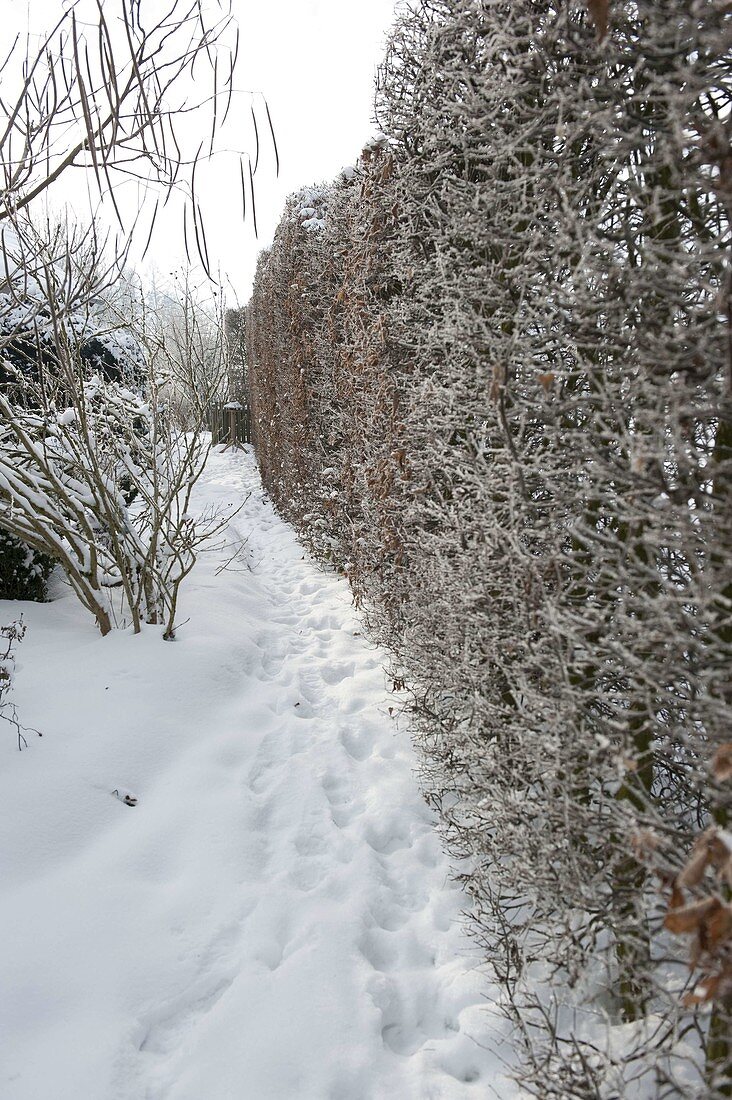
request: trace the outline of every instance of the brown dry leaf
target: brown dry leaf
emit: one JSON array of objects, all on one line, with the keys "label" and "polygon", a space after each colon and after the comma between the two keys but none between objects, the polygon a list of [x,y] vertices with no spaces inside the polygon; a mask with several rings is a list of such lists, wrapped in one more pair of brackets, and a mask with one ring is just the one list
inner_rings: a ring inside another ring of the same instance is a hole
[{"label": "brown dry leaf", "polygon": [[545,392],[548,393],[552,386],[555,379],[555,374],[552,372],[547,372],[542,374],[538,375],[538,380]]},{"label": "brown dry leaf", "polygon": [[675,910],[681,908],[685,905],[685,897],[683,892],[675,882],[673,882],[671,890],[671,895],[668,906],[669,910]]},{"label": "brown dry leaf", "polygon": [[598,40],[600,43],[604,40],[608,32],[609,16],[609,0],[587,0],[587,6],[596,29]]},{"label": "brown dry leaf", "polygon": [[712,913],[722,907],[722,903],[718,897],[710,897],[683,907],[670,910],[664,921],[664,927],[674,934],[686,934],[700,931],[703,923],[707,921]]},{"label": "brown dry leaf", "polygon": [[719,747],[714,756],[711,767],[713,777],[719,782],[723,782],[732,778],[732,744],[728,743]]},{"label": "brown dry leaf", "polygon": [[702,881],[705,871],[711,860],[709,844],[711,838],[706,831],[698,838],[693,847],[689,859],[680,873],[677,880],[680,886],[690,888],[697,886]]},{"label": "brown dry leaf", "polygon": [[720,873],[732,856],[732,852],[718,830],[714,830],[714,833],[709,837],[708,846],[711,865]]},{"label": "brown dry leaf", "polygon": [[693,992],[686,994],[683,999],[683,1003],[685,1007],[693,1007],[697,1005],[706,1003],[715,998],[718,992],[722,977],[721,975],[707,975],[696,986]]},{"label": "brown dry leaf", "polygon": [[660,844],[660,839],[656,833],[651,829],[642,829],[633,833],[630,838],[630,842],[634,857],[640,861],[653,855],[657,850]]},{"label": "brown dry leaf", "polygon": [[384,183],[388,181],[393,174],[394,166],[393,158],[389,156],[380,172],[378,177],[380,182]]},{"label": "brown dry leaf", "polygon": [[719,868],[718,873],[718,877],[724,880],[729,888],[732,890],[732,857],[731,855],[724,865]]},{"label": "brown dry leaf", "polygon": [[712,912],[704,922],[705,948],[710,950],[719,946],[723,942],[729,939],[732,932],[732,908],[728,905],[723,905],[718,909]]}]

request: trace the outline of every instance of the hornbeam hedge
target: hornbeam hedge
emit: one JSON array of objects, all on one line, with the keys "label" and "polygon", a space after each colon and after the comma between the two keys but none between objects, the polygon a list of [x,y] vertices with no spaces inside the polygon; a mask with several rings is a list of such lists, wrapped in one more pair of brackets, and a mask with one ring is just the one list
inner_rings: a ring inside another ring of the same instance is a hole
[{"label": "hornbeam hedge", "polygon": [[314,552],[346,573],[373,629],[395,654],[396,677],[407,682],[424,753],[424,778],[472,896],[475,931],[505,986],[524,1044],[523,1083],[541,1097],[731,1096],[732,840],[729,833],[732,591],[729,209],[732,198],[729,5],[709,0],[585,4],[487,0],[416,0],[396,22],[377,86],[377,118],[383,133],[335,183],[291,197],[270,251],[261,260],[245,323],[255,440],[265,486]]}]

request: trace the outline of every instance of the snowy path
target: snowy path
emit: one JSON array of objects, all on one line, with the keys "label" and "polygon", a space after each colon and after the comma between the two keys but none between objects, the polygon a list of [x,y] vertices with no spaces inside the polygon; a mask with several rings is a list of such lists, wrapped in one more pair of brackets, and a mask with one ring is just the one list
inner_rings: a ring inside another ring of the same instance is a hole
[{"label": "snowy path", "polygon": [[[228,528],[229,543],[246,542],[241,562],[217,573],[232,547],[203,555],[184,593],[178,641],[167,645],[153,629],[136,638],[125,632],[100,640],[70,597],[45,606],[23,605],[29,629],[20,653],[16,697],[23,720],[45,732],[19,755],[8,728],[0,741],[0,990],[0,1098],[9,1100],[419,1100],[517,1095],[500,1073],[502,1024],[485,1003],[490,994],[460,925],[461,894],[451,886],[431,815],[417,790],[408,738],[389,717],[382,656],[361,637],[345,581],[319,571],[264,499],[251,456],[215,454],[210,458],[197,505],[247,502]],[[133,789],[140,805],[129,809],[109,794],[118,785]],[[3,620],[11,618],[18,605],[0,604]]]}]

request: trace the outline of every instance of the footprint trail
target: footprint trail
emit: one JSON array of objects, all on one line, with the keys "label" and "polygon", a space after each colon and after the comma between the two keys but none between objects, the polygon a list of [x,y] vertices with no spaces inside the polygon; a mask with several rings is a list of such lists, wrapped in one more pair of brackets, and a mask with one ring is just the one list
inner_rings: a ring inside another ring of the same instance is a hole
[{"label": "footprint trail", "polygon": [[[453,885],[434,821],[416,782],[417,761],[406,731],[390,717],[384,653],[370,645],[354,612],[347,583],[317,567],[268,502],[250,449],[238,454],[213,451],[197,490],[195,509],[239,508],[223,545],[202,555],[182,592],[178,640],[164,644],[155,630],[96,639],[72,600],[30,607],[16,696],[26,722],[45,731],[41,748],[5,759],[0,774],[0,830],[5,822],[9,853],[22,841],[22,857],[0,865],[0,986],[14,992],[0,1035],[0,1096],[9,1100],[358,1100],[515,1100],[521,1095],[506,1071],[511,1044],[492,989],[464,929],[465,896]],[[122,783],[140,796],[134,810],[123,806],[107,792]]]}]

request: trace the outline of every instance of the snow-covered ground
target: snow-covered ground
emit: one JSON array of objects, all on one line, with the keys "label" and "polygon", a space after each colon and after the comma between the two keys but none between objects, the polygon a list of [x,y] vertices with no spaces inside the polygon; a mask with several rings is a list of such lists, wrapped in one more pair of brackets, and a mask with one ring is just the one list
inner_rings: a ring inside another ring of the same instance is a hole
[{"label": "snow-covered ground", "polygon": [[[345,581],[316,567],[263,496],[252,455],[211,454],[196,506],[245,504],[228,528],[227,545],[204,554],[183,592],[178,639],[166,644],[156,629],[99,637],[93,624],[70,595],[46,605],[0,603],[0,622],[10,621],[22,606],[29,630],[19,649],[14,697],[23,722],[44,732],[19,754],[11,726],[0,725],[0,1097],[5,1100],[414,1100],[518,1095],[501,1071],[509,1044],[459,917],[465,900],[451,882],[430,811],[419,794],[408,735],[390,716],[383,655],[362,636]],[[112,796],[112,790],[130,789],[140,799],[134,809]],[[238,560],[220,570],[238,547]]]}]

